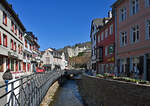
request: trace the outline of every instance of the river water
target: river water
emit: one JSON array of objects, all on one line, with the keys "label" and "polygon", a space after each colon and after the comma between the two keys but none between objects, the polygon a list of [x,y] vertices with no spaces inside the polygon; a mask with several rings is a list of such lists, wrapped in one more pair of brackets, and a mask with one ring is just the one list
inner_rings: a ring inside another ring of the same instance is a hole
[{"label": "river water", "polygon": [[54,101],[51,105],[52,106],[84,106],[83,103],[82,99],[79,93],[77,84],[75,80],[69,80],[61,87],[60,87],[56,95],[56,97]]}]

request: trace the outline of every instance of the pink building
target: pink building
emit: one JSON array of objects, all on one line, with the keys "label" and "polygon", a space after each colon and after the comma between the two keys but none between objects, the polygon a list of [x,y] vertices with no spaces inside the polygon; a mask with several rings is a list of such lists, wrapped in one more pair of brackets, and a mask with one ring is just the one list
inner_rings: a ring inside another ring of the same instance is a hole
[{"label": "pink building", "polygon": [[131,73],[134,72],[134,77],[136,77],[141,78],[146,80],[150,80],[150,0],[117,0],[112,6],[114,11],[115,11],[116,37],[116,45],[117,61],[119,73],[127,76],[131,76]]}]

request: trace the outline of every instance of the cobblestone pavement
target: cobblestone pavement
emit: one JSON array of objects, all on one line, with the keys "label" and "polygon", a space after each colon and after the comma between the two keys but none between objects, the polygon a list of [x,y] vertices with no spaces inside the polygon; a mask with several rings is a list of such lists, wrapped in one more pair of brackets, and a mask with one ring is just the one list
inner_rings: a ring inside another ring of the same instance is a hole
[{"label": "cobblestone pavement", "polygon": [[54,102],[53,102],[52,106],[84,106],[82,100],[78,91],[78,87],[75,81],[71,80],[70,80],[68,81],[67,81],[65,85],[59,89]]}]

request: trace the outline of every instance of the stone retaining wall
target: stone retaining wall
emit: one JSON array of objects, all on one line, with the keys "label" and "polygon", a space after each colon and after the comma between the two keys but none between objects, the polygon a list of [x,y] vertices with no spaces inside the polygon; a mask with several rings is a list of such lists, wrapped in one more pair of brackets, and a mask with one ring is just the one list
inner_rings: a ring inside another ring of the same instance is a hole
[{"label": "stone retaining wall", "polygon": [[97,78],[89,76],[84,75],[82,76],[82,80],[80,80],[78,84],[79,84],[79,90],[81,95],[83,99],[87,105],[88,106],[150,106],[150,86],[146,86],[129,83],[120,81],[109,80]]},{"label": "stone retaining wall", "polygon": [[57,80],[49,89],[41,104],[39,105],[42,106],[49,106],[51,102],[53,102],[54,97],[59,87],[59,84]]}]

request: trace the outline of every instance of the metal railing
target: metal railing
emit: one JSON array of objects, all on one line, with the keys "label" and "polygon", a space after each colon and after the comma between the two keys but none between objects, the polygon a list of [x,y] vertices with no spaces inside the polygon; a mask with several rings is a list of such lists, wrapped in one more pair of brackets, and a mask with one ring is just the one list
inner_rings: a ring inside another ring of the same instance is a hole
[{"label": "metal railing", "polygon": [[[38,73],[22,77],[13,81],[10,81],[7,86],[5,83],[4,85],[0,86],[0,90],[2,91],[3,90],[8,86],[8,92],[4,92],[0,94],[0,100],[4,102],[3,100],[7,101],[2,105],[7,106],[36,106],[40,105],[40,104],[47,92],[50,86],[64,74],[64,71],[51,71],[43,73]],[[1,105],[3,104],[1,103],[0,103]]]}]

